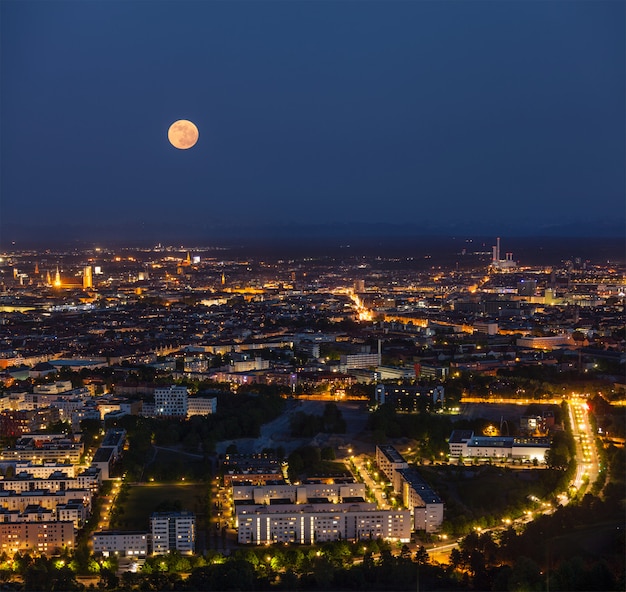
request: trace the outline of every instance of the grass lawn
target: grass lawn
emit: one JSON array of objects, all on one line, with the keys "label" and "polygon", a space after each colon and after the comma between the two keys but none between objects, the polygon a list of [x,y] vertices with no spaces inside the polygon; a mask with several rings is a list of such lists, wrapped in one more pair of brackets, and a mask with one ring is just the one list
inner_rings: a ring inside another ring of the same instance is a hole
[{"label": "grass lawn", "polygon": [[120,510],[112,527],[121,530],[147,530],[149,526],[149,517],[164,501],[174,505],[178,500],[181,510],[188,510],[195,513],[199,528],[203,527],[208,492],[206,484],[200,483],[163,484],[152,483],[131,486],[126,499],[115,505]]},{"label": "grass lawn", "polygon": [[184,477],[186,481],[199,481],[207,479],[210,475],[210,467],[206,461],[194,454],[188,454],[183,451],[158,449],[156,455],[152,461],[146,465],[144,473],[144,479],[147,480],[151,478],[158,482],[172,482],[177,483]]}]

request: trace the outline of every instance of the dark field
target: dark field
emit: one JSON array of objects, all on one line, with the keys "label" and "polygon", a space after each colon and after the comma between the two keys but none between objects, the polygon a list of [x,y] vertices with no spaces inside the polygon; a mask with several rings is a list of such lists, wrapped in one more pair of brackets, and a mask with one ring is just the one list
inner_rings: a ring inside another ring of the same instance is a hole
[{"label": "dark field", "polygon": [[112,527],[122,530],[147,530],[149,526],[149,518],[152,513],[159,510],[159,506],[166,504],[180,506],[180,509],[192,511],[198,515],[202,515],[206,506],[206,501],[208,493],[206,484],[182,483],[180,484],[144,484],[131,486],[126,499],[120,503],[116,504],[119,514]]}]

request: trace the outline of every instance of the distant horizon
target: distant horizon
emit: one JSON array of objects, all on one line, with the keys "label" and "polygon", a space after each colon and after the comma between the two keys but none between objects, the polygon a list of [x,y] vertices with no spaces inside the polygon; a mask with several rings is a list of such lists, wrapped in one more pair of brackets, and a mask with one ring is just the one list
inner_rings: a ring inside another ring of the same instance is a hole
[{"label": "distant horizon", "polygon": [[166,223],[147,225],[125,224],[92,226],[81,224],[34,225],[22,224],[3,229],[0,233],[0,249],[7,249],[12,247],[37,248],[58,245],[79,245],[146,246],[160,244],[169,244],[229,242],[237,244],[256,241],[284,242],[339,239],[356,241],[383,238],[416,239],[477,238],[497,237],[514,239],[549,238],[574,239],[578,238],[601,239],[623,239],[626,251],[626,223],[615,219],[612,223],[574,223],[558,225],[538,225],[533,228],[517,228],[504,224],[497,227],[487,224],[475,227],[456,225],[435,225],[424,223],[351,223],[347,222],[323,224],[203,225],[197,223],[179,224]]},{"label": "distant horizon", "polygon": [[374,257],[393,258],[410,266],[454,265],[466,267],[489,262],[493,246],[500,237],[502,258],[508,252],[521,265],[553,265],[566,260],[626,264],[626,240],[623,236],[585,236],[581,234],[565,236],[554,234],[517,236],[503,233],[467,234],[412,234],[399,232],[407,225],[373,225],[360,228],[360,232],[341,232],[341,226],[324,227],[325,233],[307,235],[304,231],[279,234],[246,233],[225,235],[139,238],[136,234],[115,240],[98,240],[93,237],[86,237],[81,240],[57,233],[54,239],[47,240],[40,234],[28,240],[8,244],[0,242],[2,252],[40,251],[42,257],[49,257],[65,251],[73,253],[100,249],[149,251],[159,247],[174,251],[188,250],[197,253],[214,250],[217,258],[221,252],[225,259],[246,257],[272,260],[316,258],[323,259],[351,259],[357,257]]}]

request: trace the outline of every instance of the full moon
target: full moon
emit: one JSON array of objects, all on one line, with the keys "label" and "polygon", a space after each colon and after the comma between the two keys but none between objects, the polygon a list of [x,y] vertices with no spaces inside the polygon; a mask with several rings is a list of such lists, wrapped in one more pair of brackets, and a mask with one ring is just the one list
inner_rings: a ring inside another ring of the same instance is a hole
[{"label": "full moon", "polygon": [[199,136],[198,129],[195,124],[187,120],[177,120],[168,128],[168,139],[171,144],[178,149],[185,150],[194,146],[198,140]]}]

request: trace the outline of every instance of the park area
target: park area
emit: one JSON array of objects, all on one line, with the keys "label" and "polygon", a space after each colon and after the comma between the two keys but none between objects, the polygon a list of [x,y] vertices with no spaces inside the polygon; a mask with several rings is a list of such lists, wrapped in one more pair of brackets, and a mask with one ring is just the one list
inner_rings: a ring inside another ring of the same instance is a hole
[{"label": "park area", "polygon": [[461,467],[454,465],[441,465],[439,466],[420,467],[420,473],[444,499],[446,504],[446,524],[456,533],[465,533],[468,525],[477,522],[486,527],[499,525],[502,519],[520,516],[527,510],[539,509],[537,503],[530,500],[535,498],[544,499],[550,496],[557,484],[559,473],[546,468],[515,468],[484,465],[477,467]]},{"label": "park area", "polygon": [[179,483],[175,484],[145,483],[147,484],[125,485],[120,492],[111,515],[111,528],[122,530],[149,530],[149,517],[153,512],[164,511],[176,511],[187,510],[196,514],[197,526],[199,530],[203,528],[207,511],[208,499],[207,485],[203,483]]}]

